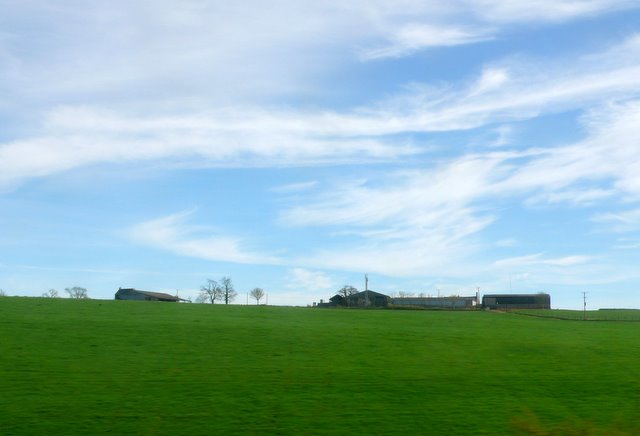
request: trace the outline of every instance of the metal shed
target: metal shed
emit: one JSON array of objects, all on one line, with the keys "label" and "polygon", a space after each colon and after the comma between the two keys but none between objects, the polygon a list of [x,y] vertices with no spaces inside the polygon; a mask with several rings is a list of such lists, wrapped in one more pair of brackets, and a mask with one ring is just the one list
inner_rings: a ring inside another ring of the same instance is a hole
[{"label": "metal shed", "polygon": [[174,302],[185,301],[177,296],[174,296],[164,293],[144,291],[138,290],[131,288],[119,288],[115,295],[116,300],[150,301]]},{"label": "metal shed", "polygon": [[496,309],[502,309],[506,310],[511,309],[550,309],[550,295],[546,293],[539,293],[535,294],[488,294],[483,296],[482,301],[483,308]]}]

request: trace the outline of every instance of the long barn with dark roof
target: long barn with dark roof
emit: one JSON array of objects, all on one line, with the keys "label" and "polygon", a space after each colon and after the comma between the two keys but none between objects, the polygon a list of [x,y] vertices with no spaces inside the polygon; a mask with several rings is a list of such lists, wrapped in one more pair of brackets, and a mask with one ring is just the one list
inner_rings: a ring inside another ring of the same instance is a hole
[{"label": "long barn with dark roof", "polygon": [[550,295],[545,293],[540,293],[536,294],[488,294],[483,296],[482,301],[483,308],[496,309],[501,309],[505,310],[512,309],[550,309]]},{"label": "long barn with dark roof", "polygon": [[177,296],[174,296],[164,293],[144,291],[138,290],[131,288],[119,288],[115,295],[116,300],[150,301],[174,302],[185,301]]}]

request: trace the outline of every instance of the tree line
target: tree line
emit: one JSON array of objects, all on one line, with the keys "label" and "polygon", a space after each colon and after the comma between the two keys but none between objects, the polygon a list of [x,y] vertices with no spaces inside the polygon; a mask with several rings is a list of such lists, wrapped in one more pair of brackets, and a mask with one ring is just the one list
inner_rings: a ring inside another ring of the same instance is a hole
[{"label": "tree line", "polygon": [[[72,287],[63,289],[68,295],[69,298],[76,299],[89,299],[88,293],[88,289],[81,287],[76,286]],[[41,297],[46,298],[60,298],[60,293],[55,289],[50,289],[41,295]],[[6,292],[0,288],[0,297],[7,296]]]},{"label": "tree line", "polygon": [[[76,299],[89,299],[88,290],[85,288],[77,286],[72,287],[63,289],[65,293],[67,293],[69,298]],[[42,297],[47,298],[59,298],[60,296],[59,292],[55,289],[50,289],[50,290],[42,294]]]},{"label": "tree line", "polygon": [[[196,303],[205,303],[214,304],[219,303],[230,304],[237,296],[231,277],[224,276],[218,281],[211,279],[207,279],[207,282],[200,288],[200,292],[196,299]],[[260,300],[265,296],[265,292],[262,288],[256,287],[249,292],[250,297],[256,300],[256,304],[259,304]]]}]

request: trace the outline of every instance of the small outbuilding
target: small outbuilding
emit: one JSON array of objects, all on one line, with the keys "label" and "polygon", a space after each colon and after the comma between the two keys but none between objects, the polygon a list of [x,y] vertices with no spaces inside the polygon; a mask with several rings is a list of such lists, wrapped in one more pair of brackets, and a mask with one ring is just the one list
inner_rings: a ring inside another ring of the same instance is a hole
[{"label": "small outbuilding", "polygon": [[483,296],[482,301],[483,308],[508,310],[511,309],[550,309],[550,295],[546,293],[538,293],[536,294],[488,294]]},{"label": "small outbuilding", "polygon": [[116,300],[150,301],[175,302],[186,301],[178,297],[170,295],[165,293],[153,292],[137,290],[132,288],[119,288],[115,295]]}]

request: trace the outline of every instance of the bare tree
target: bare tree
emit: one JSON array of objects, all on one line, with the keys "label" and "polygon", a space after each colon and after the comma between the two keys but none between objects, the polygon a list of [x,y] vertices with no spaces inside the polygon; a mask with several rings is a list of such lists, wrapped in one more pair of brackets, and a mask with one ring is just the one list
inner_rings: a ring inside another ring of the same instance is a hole
[{"label": "bare tree", "polygon": [[265,294],[263,289],[256,287],[258,288],[255,288],[250,291],[250,296],[256,300],[256,304],[259,305],[259,301],[263,298]]},{"label": "bare tree", "polygon": [[337,291],[338,296],[339,295],[340,295],[345,298],[357,293],[358,291],[356,288],[350,285],[346,285]]},{"label": "bare tree", "polygon": [[222,288],[219,283],[214,280],[208,279],[206,284],[201,287],[200,293],[196,301],[198,302],[215,304],[216,300],[221,300],[223,296],[223,292]]},{"label": "bare tree", "polygon": [[44,293],[43,293],[42,297],[47,298],[58,298],[59,296],[59,295],[58,291],[54,289],[50,289],[50,290]]},{"label": "bare tree", "polygon": [[357,293],[358,293],[358,289],[350,285],[345,285],[337,291],[337,295],[341,296],[343,299],[344,303],[346,306],[350,306],[351,302],[348,297]]},{"label": "bare tree", "polygon": [[0,289],[0,297],[2,297],[7,296],[7,295],[4,290]]},{"label": "bare tree", "polygon": [[88,299],[88,293],[87,289],[80,287],[74,286],[76,287],[69,288],[65,288],[65,292],[69,294],[69,298],[78,299]]},{"label": "bare tree", "polygon": [[410,292],[403,291],[399,291],[398,294],[399,298],[403,298],[412,297],[414,294]]},{"label": "bare tree", "polygon": [[232,282],[231,278],[226,276],[221,278],[220,283],[222,291],[222,294],[224,298],[225,304],[228,304],[234,300],[237,295]]}]

